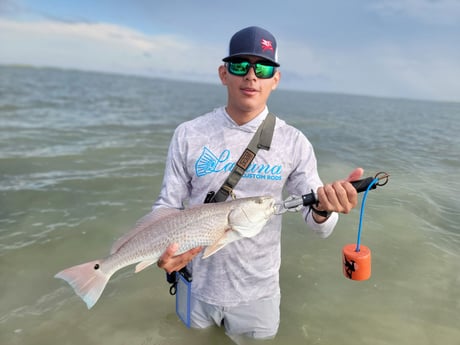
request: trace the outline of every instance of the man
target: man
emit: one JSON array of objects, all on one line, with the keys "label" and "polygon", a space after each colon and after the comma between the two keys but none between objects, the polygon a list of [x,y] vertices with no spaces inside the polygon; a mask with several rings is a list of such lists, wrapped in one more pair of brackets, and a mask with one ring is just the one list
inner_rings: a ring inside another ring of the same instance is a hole
[{"label": "man", "polygon": [[[276,40],[270,32],[258,27],[248,27],[238,32],[231,38],[228,55],[218,70],[221,83],[227,87],[227,105],[183,124],[176,129],[169,149],[163,184],[159,197],[154,205],[154,209],[161,207],[184,208],[184,204],[194,205],[202,203],[209,191],[217,191],[228,176],[231,167],[237,161],[268,113],[266,104],[271,92],[277,88],[280,78]],[[234,339],[241,335],[259,339],[275,337],[278,329],[280,296],[279,279],[280,255],[281,216],[274,216],[256,237],[231,243],[214,255],[204,260],[200,258],[201,247],[175,257],[178,246],[173,243],[159,259],[158,266],[169,272],[175,271],[187,265],[193,276],[191,306],[192,327],[203,328],[216,324],[225,326],[226,333]],[[315,155],[311,144],[301,132],[277,117],[270,149],[258,151],[247,172],[236,185],[234,192],[237,198],[261,195],[272,195],[276,200],[281,201],[283,188],[291,195],[301,195],[317,190],[319,202],[313,209],[303,209],[303,215],[310,228],[324,238],[329,236],[338,220],[337,212],[348,213],[357,203],[357,192],[348,181],[359,179],[363,169],[356,169],[347,179],[323,185],[318,175]]]}]

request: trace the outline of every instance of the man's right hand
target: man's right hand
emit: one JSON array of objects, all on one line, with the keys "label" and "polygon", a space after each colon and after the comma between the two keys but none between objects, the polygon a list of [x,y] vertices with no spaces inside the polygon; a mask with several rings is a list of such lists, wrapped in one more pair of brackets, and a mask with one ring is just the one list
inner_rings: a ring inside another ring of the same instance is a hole
[{"label": "man's right hand", "polygon": [[189,263],[202,249],[201,247],[194,248],[182,254],[175,256],[175,254],[180,246],[176,243],[173,243],[168,247],[158,260],[157,265],[168,273],[175,272],[173,271],[178,271]]}]

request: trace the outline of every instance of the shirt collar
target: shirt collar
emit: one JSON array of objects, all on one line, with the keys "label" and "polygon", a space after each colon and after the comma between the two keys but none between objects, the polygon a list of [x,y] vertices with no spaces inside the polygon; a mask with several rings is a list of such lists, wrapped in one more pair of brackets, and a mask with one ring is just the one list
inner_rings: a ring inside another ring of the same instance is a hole
[{"label": "shirt collar", "polygon": [[235,128],[248,132],[256,132],[258,128],[268,114],[268,109],[266,105],[264,109],[264,110],[253,119],[250,121],[242,125],[238,125],[230,116],[227,112],[225,108],[226,107],[222,107],[222,111],[225,118],[225,125],[231,128]]}]

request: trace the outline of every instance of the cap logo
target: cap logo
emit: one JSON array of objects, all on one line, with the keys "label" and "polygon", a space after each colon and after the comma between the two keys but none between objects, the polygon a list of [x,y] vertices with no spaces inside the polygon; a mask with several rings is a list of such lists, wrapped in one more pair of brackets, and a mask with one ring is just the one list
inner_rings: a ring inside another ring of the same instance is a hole
[{"label": "cap logo", "polygon": [[268,40],[262,38],[260,44],[261,42],[261,47],[263,52],[264,52],[268,50],[274,51],[273,50],[272,42]]}]

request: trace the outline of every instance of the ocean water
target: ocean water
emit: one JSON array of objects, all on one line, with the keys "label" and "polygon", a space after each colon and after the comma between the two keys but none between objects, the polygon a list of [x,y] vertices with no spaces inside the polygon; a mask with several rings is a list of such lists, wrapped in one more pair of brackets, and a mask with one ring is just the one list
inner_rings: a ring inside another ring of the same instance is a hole
[{"label": "ocean water", "polygon": [[[169,294],[163,271],[154,267],[135,275],[131,267],[121,271],[112,278],[98,303],[90,312],[64,281],[52,278],[55,273],[66,267],[105,256],[114,240],[126,231],[149,210],[159,191],[167,149],[173,130],[177,125],[224,103],[227,92],[221,86],[62,70],[13,67],[0,67],[0,344],[96,344],[100,345],[231,344],[222,329],[190,330],[184,327],[174,313],[174,300]],[[344,244],[355,243],[360,209],[341,217],[333,235],[325,240],[319,239],[306,228],[298,214],[288,214],[283,218],[281,284],[282,293],[281,322],[278,336],[266,344],[389,344],[460,344],[460,138],[460,104],[276,90],[269,101],[270,110],[304,132],[316,148],[319,171],[325,182],[345,177],[354,167],[363,166],[368,177],[382,170],[391,174],[389,184],[369,193],[364,214],[362,243],[372,250],[372,278],[361,282],[346,280],[341,273],[341,251]]]}]

